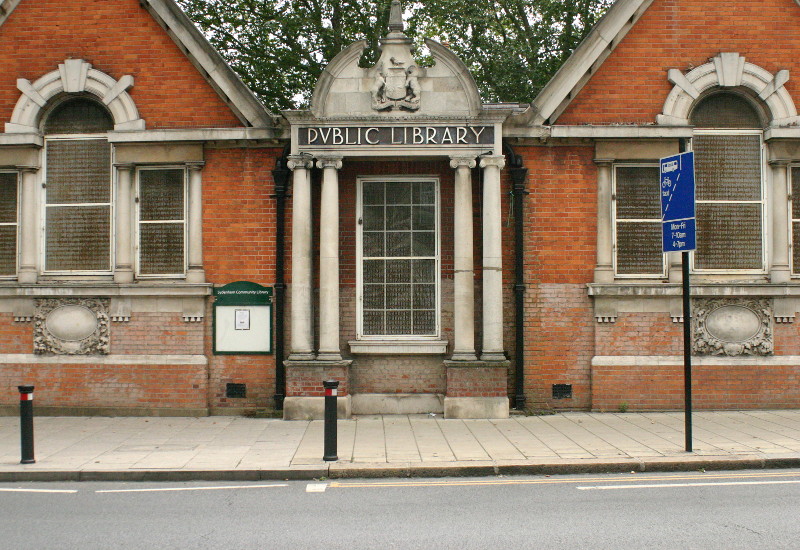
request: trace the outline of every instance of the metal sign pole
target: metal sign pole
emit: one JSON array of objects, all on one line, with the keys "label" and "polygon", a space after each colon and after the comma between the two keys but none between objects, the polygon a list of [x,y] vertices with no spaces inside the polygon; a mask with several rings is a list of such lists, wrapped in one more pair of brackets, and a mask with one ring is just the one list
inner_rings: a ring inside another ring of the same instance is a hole
[{"label": "metal sign pole", "polygon": [[685,424],[685,440],[686,452],[692,452],[692,416],[691,321],[689,251],[696,249],[695,187],[694,174],[694,154],[686,151],[686,140],[680,139],[679,155],[663,158],[660,162],[660,180],[662,227],[662,252],[681,252],[682,265],[683,328]]},{"label": "metal sign pole", "polygon": [[691,315],[690,292],[689,252],[683,251],[682,257],[683,324],[684,378],[685,420],[685,444],[686,452],[692,452],[692,375],[691,352]]},{"label": "metal sign pole", "polygon": [[[684,339],[683,343],[684,359],[684,392],[685,414],[685,452],[692,452],[693,448],[692,441],[692,375],[691,352],[691,317],[690,284],[689,251],[682,251],[682,274],[683,332]],[[685,153],[687,148],[685,139],[679,139],[679,153]]]}]

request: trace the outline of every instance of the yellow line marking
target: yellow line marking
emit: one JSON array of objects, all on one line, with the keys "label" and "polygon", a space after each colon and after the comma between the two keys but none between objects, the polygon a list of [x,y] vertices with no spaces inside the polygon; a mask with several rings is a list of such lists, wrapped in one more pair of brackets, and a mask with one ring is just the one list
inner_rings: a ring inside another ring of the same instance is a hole
[{"label": "yellow line marking", "polygon": [[[447,486],[486,486],[509,485],[537,485],[603,483],[617,483],[621,481],[631,482],[633,479],[630,474],[626,476],[609,478],[605,477],[601,478],[597,477],[574,479],[541,478],[537,479],[515,479],[509,478],[499,479],[489,478],[485,479],[463,480],[404,481],[364,482],[339,482],[333,481],[329,483],[328,488],[365,488],[388,487],[424,487]],[[680,481],[691,480],[767,478],[795,477],[800,476],[800,472],[771,472],[718,474],[710,473],[685,474],[652,476],[645,473],[636,473],[644,475],[640,482],[665,481]]]}]

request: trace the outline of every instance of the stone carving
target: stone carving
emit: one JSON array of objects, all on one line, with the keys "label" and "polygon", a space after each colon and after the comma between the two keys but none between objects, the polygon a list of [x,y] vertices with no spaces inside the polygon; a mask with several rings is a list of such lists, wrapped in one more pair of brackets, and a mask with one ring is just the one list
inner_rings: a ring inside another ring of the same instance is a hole
[{"label": "stone carving", "polygon": [[74,355],[105,355],[109,353],[109,299],[71,298],[63,299],[36,299],[34,320],[34,353],[39,354]]},{"label": "stone carving", "polygon": [[407,67],[405,61],[399,61],[394,57],[390,57],[390,67],[379,66],[371,91],[373,109],[379,111],[390,110],[394,108],[398,108],[415,111],[420,108],[421,89],[418,78],[419,70],[417,66],[412,64]]},{"label": "stone carving", "polygon": [[693,353],[699,355],[724,355],[728,356],[751,355],[762,356],[773,354],[772,308],[769,299],[750,299],[717,298],[713,299],[693,299],[692,310]]}]

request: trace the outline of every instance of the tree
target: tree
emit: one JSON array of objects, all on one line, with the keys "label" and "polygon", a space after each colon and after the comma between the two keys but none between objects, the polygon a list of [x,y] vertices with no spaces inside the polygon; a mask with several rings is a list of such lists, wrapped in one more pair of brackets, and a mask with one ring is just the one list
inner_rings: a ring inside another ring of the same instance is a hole
[{"label": "tree", "polygon": [[[307,108],[315,84],[325,66],[345,47],[356,40],[366,39],[368,44],[361,66],[370,66],[377,61],[379,39],[386,35],[391,0],[177,0],[181,6],[244,81],[270,110]],[[530,102],[568,56],[612,0],[433,0],[406,5],[408,35],[413,38],[428,37],[447,44],[469,66],[485,101]]]}]

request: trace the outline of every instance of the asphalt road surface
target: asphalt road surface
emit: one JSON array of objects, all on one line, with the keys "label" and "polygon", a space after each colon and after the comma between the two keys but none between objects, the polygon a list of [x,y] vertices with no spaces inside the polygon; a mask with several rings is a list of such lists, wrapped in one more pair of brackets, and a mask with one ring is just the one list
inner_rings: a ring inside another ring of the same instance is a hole
[{"label": "asphalt road surface", "polygon": [[567,476],[301,481],[154,483],[0,483],[0,549],[106,549],[129,548],[246,549],[483,549],[487,548],[532,549],[798,549],[800,545],[800,471],[759,471]]}]

